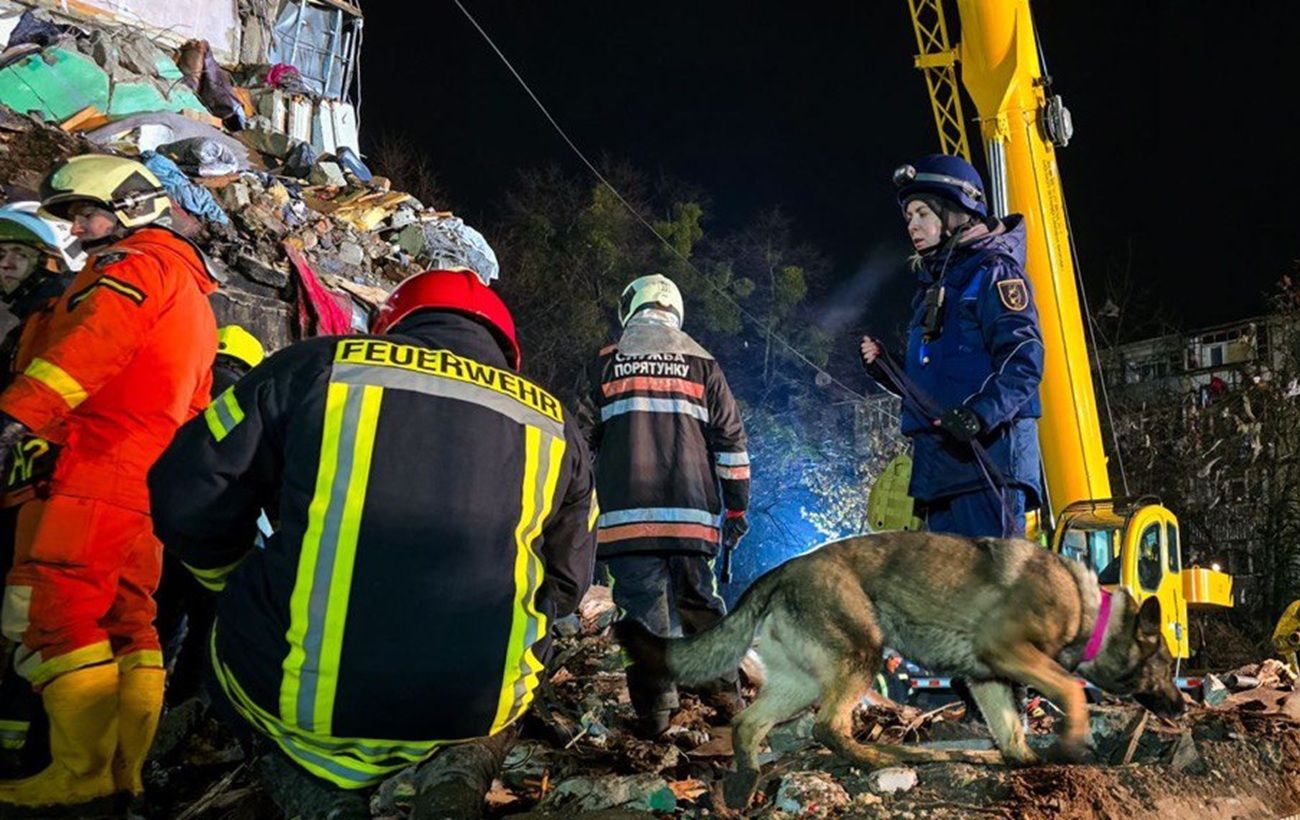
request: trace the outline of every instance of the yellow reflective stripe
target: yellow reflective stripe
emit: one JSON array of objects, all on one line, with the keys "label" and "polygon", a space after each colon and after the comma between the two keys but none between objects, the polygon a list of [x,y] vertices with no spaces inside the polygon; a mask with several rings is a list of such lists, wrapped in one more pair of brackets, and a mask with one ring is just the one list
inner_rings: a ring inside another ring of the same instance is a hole
[{"label": "yellow reflective stripe", "polygon": [[127,297],[138,305],[143,303],[146,297],[143,291],[121,280],[106,276],[102,276],[96,283],[96,284],[107,288]]},{"label": "yellow reflective stripe", "polygon": [[296,578],[290,600],[290,625],[285,637],[290,648],[282,665],[283,670],[280,695],[280,717],[290,726],[298,726],[297,707],[305,653],[304,644],[309,621],[308,609],[312,585],[337,465],[340,435],[349,387],[344,384],[330,383],[327,388],[321,447],[316,486],[308,511],[308,525],[302,540]]},{"label": "yellow reflective stripe", "polygon": [[355,428],[355,443],[331,577],[320,657],[319,679],[315,694],[313,732],[325,735],[331,734],[333,709],[337,686],[342,646],[357,546],[383,392],[383,387],[365,386],[363,390],[359,420]]},{"label": "yellow reflective stripe", "polygon": [[15,668],[19,675],[25,678],[33,687],[42,685],[62,674],[85,667],[112,660],[113,654],[109,641],[101,641],[43,661],[40,652],[25,654],[22,646],[17,650]]},{"label": "yellow reflective stripe", "polygon": [[24,371],[25,375],[43,384],[58,394],[70,408],[75,408],[89,396],[80,383],[59,366],[42,358],[35,358]]},{"label": "yellow reflective stripe", "polygon": [[124,671],[136,668],[165,668],[162,652],[158,650],[140,650],[117,658],[120,670]]},{"label": "yellow reflective stripe", "polygon": [[209,405],[204,412],[204,418],[215,440],[220,442],[240,423],[244,420],[245,414],[238,402],[232,386],[226,390]]},{"label": "yellow reflective stripe", "polygon": [[29,721],[13,720],[0,720],[0,748],[8,750],[19,750],[24,748],[31,725]]},{"label": "yellow reflective stripe", "polygon": [[521,493],[521,515],[515,531],[516,550],[514,571],[515,593],[511,630],[497,711],[489,734],[495,734],[520,716],[531,702],[542,665],[532,651],[533,645],[546,636],[546,617],[536,608],[536,596],[544,575],[543,563],[533,548],[551,509],[566,447],[564,439],[545,435],[537,427],[525,426],[525,460]]},{"label": "yellow reflective stripe", "polygon": [[243,556],[238,560],[226,566],[213,569],[201,569],[186,563],[182,562],[185,567],[203,587],[218,593],[224,589],[228,577],[243,560]]},{"label": "yellow reflective stripe", "polygon": [[593,488],[590,501],[590,511],[588,523],[588,532],[594,531],[600,512],[598,500],[596,491]]},{"label": "yellow reflective stripe", "polygon": [[214,626],[209,645],[209,652],[216,679],[235,709],[257,729],[276,743],[283,752],[312,773],[342,788],[354,789],[374,785],[395,772],[428,758],[437,748],[451,741],[408,742],[355,738],[330,738],[288,727],[256,704],[221,660],[216,651],[216,634],[218,626]]}]

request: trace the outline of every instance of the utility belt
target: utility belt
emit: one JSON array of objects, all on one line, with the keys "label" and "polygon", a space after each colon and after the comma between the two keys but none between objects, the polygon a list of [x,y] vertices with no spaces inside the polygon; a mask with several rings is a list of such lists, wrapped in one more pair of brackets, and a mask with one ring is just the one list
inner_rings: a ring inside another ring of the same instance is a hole
[{"label": "utility belt", "polygon": [[12,446],[10,467],[4,477],[3,489],[0,493],[0,508],[12,508],[35,498],[44,498],[48,496],[59,448],[46,440],[35,436],[28,436]]}]

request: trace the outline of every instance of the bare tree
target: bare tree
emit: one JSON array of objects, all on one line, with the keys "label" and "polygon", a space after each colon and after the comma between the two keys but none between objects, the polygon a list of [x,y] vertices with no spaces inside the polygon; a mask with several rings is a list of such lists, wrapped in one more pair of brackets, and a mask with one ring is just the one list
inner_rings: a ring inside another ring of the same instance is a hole
[{"label": "bare tree", "polygon": [[439,184],[432,164],[413,139],[405,133],[383,132],[369,156],[375,171],[391,180],[394,190],[401,190],[411,194],[425,206],[434,208],[445,207],[449,200]]}]

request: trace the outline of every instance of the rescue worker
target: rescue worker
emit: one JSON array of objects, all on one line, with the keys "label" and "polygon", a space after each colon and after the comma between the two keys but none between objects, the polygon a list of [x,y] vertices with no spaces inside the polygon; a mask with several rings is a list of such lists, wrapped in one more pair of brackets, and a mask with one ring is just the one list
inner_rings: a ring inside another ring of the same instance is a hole
[{"label": "rescue worker", "polygon": [[[597,524],[598,553],[610,576],[613,599],[622,612],[658,634],[668,636],[677,625],[687,635],[706,629],[726,615],[725,603],[718,594],[712,563],[722,544],[732,549],[746,532],[750,469],[743,422],[720,365],[682,329],[684,305],[680,290],[666,276],[652,275],[635,279],[622,293],[618,316],[624,330],[618,342],[603,349],[587,373],[591,388],[584,400],[582,419],[589,446],[595,452],[596,480],[601,509]],[[635,666],[629,668],[628,685],[641,736],[661,736],[679,702],[676,687],[637,675]],[[713,686],[714,704],[728,719],[740,708],[737,672]]]},{"label": "rescue worker", "polygon": [[[38,345],[53,313],[54,304],[73,278],[72,257],[65,249],[71,237],[57,225],[34,214],[36,203],[23,203],[32,207],[10,205],[0,208],[0,300],[20,322],[0,342],[0,390],[7,386],[31,359],[31,350]],[[0,776],[17,777],[34,773],[49,763],[48,745],[44,736],[40,699],[11,668],[0,677]],[[34,496],[38,488],[47,489],[57,449],[43,439],[29,436],[14,445],[9,469],[4,473],[3,493],[0,497],[0,564],[6,571],[12,566],[17,515],[20,505]]]},{"label": "rescue worker", "polygon": [[[1000,219],[990,216],[980,175],[968,162],[956,156],[929,155],[896,170],[894,179],[913,249],[918,282],[902,370],[937,416],[924,414],[912,399],[904,398],[901,420],[902,433],[913,440],[913,465],[909,494],[924,506],[929,530],[972,536],[1024,535],[1024,511],[1041,503],[1037,423],[1044,350],[1032,293],[1024,272],[1025,232],[1023,217],[1015,214]],[[864,336],[859,349],[867,372],[889,391],[904,395],[906,385],[896,384],[879,360],[888,356],[879,340]],[[981,462],[973,443],[988,454]]]},{"label": "rescue worker", "polygon": [[[427,271],[403,281],[384,302],[368,336],[322,337],[300,342],[267,359],[182,430],[149,476],[158,534],[206,586],[219,590],[211,659],[222,696],[257,747],[274,749],[257,764],[286,816],[369,816],[365,789],[451,743],[419,773],[415,816],[477,816],[518,720],[530,703],[550,647],[548,624],[576,610],[594,572],[594,499],[587,451],[575,424],[554,397],[519,374],[520,355],[512,317],[503,302],[468,269]],[[261,550],[252,549],[263,507],[279,510],[280,528]]]},{"label": "rescue worker", "polygon": [[139,163],[114,156],[84,154],[56,165],[42,183],[42,206],[51,215],[66,220],[92,256],[61,297],[29,362],[0,396],[0,453],[25,435],[38,435],[61,446],[47,496],[27,502],[19,511],[15,562],[7,577],[2,620],[5,635],[18,643],[14,668],[40,692],[50,725],[51,765],[31,778],[0,783],[0,803],[27,805],[76,804],[122,792],[138,795],[143,789],[141,770],[161,712],[164,676],[151,595],[159,579],[161,552],[148,512],[146,472],[180,425],[206,403],[217,330],[207,296],[216,286],[197,248],[166,227],[170,203],[158,180]]},{"label": "rescue worker", "polygon": [[[212,592],[204,588],[172,553],[163,555],[163,573],[155,598],[158,609],[156,621],[168,674],[165,701],[170,706],[176,706],[200,694],[206,663],[207,639],[215,614],[215,602]],[[264,360],[265,350],[258,339],[239,325],[226,325],[218,330],[217,356],[213,365],[211,395],[214,399]]]}]

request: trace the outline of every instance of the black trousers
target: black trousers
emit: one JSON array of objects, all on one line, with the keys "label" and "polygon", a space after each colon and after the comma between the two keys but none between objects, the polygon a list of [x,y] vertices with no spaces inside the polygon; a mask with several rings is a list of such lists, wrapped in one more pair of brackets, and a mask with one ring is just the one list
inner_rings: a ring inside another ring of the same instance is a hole
[{"label": "black trousers", "polygon": [[199,693],[210,663],[208,645],[215,616],[216,595],[202,586],[173,554],[164,554],[162,577],[155,597],[157,608],[156,626],[163,648],[165,662],[169,672],[166,701],[170,705],[177,705]]},{"label": "black trousers", "polygon": [[[40,771],[49,761],[49,736],[48,723],[40,696],[32,690],[31,685],[16,672],[12,665],[12,652],[0,655],[0,662],[6,665],[0,672],[0,748],[7,753],[5,776],[24,776]],[[0,510],[0,566],[6,574],[12,566],[15,548],[17,515],[20,505]]]},{"label": "black trousers", "polygon": [[[712,558],[696,553],[675,554],[639,553],[611,557],[604,561],[611,580],[613,601],[626,617],[633,618],[660,636],[690,635],[708,628],[726,615],[726,604],[717,592]],[[628,685],[633,706],[640,715],[677,709],[679,701],[675,685],[649,680],[638,674],[634,666],[629,668]],[[718,683],[734,687],[739,673],[732,671]]]}]

